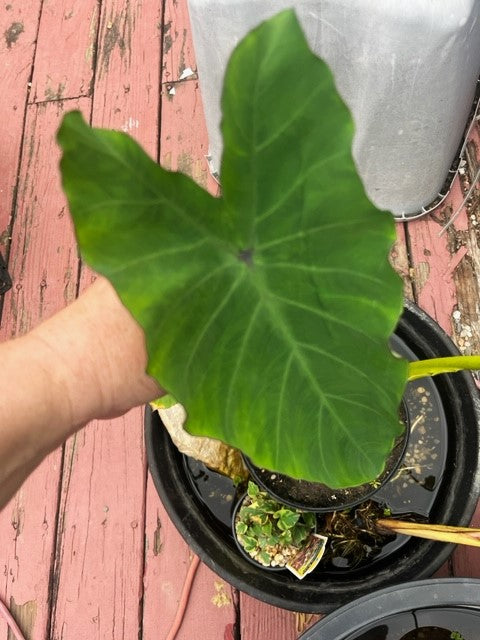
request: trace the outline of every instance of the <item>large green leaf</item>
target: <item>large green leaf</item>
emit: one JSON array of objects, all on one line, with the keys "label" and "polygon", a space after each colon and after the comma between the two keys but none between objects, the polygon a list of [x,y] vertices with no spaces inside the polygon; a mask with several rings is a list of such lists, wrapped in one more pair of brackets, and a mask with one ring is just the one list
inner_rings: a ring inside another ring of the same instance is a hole
[{"label": "large green leaf", "polygon": [[402,308],[402,284],[387,262],[394,235],[392,216],[377,211],[366,197],[350,154],[353,126],[349,112],[337,94],[328,67],[310,52],[293,12],[283,12],[248,35],[233,53],[225,79],[222,127],[225,147],[221,173],[223,198],[213,198],[186,176],[161,170],[126,134],[89,128],[76,111],[65,116],[58,138],[63,149],[62,174],[83,257],[91,266],[108,277],[147,334],[150,373],[187,408],[189,432],[216,437],[238,447],[263,466],[339,488],[375,478],[399,430],[397,410],[406,379],[406,364],[392,356],[387,344]]}]

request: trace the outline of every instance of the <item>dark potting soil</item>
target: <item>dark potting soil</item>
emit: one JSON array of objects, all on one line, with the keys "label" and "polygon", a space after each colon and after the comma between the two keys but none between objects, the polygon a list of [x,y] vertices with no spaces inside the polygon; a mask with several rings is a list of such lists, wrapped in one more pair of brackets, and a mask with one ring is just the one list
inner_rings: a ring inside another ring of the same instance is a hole
[{"label": "dark potting soil", "polygon": [[364,627],[361,632],[357,632],[344,638],[343,640],[480,640],[480,610],[470,608],[452,607],[443,607],[415,610],[401,613],[388,617],[380,624],[375,623],[375,626]]},{"label": "dark potting soil", "polygon": [[[404,396],[411,422],[409,440],[403,460],[398,471],[374,497],[380,511],[387,507],[393,516],[408,517],[411,513],[427,519],[436,499],[445,467],[447,451],[447,427],[437,390],[431,379],[427,378],[409,383]],[[220,536],[231,537],[231,520],[236,501],[244,491],[244,487],[237,488],[230,479],[208,469],[201,462],[185,456],[184,461],[187,474],[195,495],[205,508],[205,513],[210,515]],[[390,536],[373,540],[367,536],[359,536],[364,543],[364,554],[359,564],[358,559],[358,545],[349,544],[348,539],[343,543],[340,539],[332,540],[319,566],[304,581],[313,580],[318,571],[327,574],[349,572],[368,562],[374,563],[397,552],[410,539],[405,536]]]},{"label": "dark potting soil", "polygon": [[300,507],[306,510],[317,510],[321,508],[326,510],[342,508],[344,506],[355,505],[365,499],[388,479],[397,467],[404,451],[405,443],[405,435],[397,439],[394,447],[386,463],[384,470],[374,483],[370,482],[354,487],[333,490],[329,487],[323,484],[294,479],[288,476],[273,472],[269,470],[254,467],[256,477],[261,485],[270,493],[281,501],[291,506]]}]

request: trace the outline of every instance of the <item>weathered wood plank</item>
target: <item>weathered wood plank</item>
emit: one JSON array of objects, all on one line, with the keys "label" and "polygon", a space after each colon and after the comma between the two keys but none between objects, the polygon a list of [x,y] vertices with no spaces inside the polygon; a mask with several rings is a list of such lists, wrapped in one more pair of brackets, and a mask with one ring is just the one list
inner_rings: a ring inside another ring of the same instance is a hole
[{"label": "weathered wood plank", "polygon": [[296,640],[299,636],[313,621],[313,617],[295,613],[268,605],[242,593],[240,597],[240,636],[242,640],[257,640],[260,638],[275,638],[275,640]]},{"label": "weathered wood plank", "polygon": [[[412,286],[419,306],[426,310],[454,340],[461,352],[466,354],[480,353],[480,319],[478,305],[480,290],[480,252],[478,246],[480,235],[478,224],[479,207],[478,198],[462,212],[445,232],[443,230],[453,212],[457,211],[462,202],[467,185],[462,188],[459,180],[456,180],[451,193],[445,205],[426,218],[408,224],[408,239],[410,246]],[[472,166],[473,159],[466,171],[475,172],[478,165]]]},{"label": "weathered wood plank", "polygon": [[409,233],[410,253],[412,264],[411,274],[414,293],[418,305],[432,315],[447,333],[452,333],[452,314],[457,303],[456,283],[455,272],[458,266],[465,256],[464,244],[459,239],[459,234],[464,232],[468,226],[465,214],[460,216],[455,223],[444,236],[439,235],[445,223],[448,219],[448,213],[459,201],[458,183],[456,184],[447,205],[428,217],[408,224]]},{"label": "weathered wood plank", "polygon": [[255,640],[263,637],[278,640],[296,640],[309,628],[321,619],[322,615],[297,613],[274,607],[259,601],[242,592],[240,596],[240,634],[241,640]]},{"label": "weathered wood plank", "polygon": [[[0,514],[0,542],[1,554],[0,565],[3,578],[0,595],[9,607],[27,640],[36,639],[43,640],[47,638],[46,632],[49,614],[48,593],[50,568],[53,550],[61,452],[55,452],[34,472],[21,489]],[[2,624],[0,631],[0,640],[13,640]]]},{"label": "weathered wood plank", "polygon": [[103,640],[107,638],[137,638],[140,626],[140,607],[142,584],[144,533],[144,498],[145,462],[142,453],[142,411],[137,409],[114,421],[93,422],[71,440],[66,448],[55,568],[52,585],[53,613],[51,640],[73,637],[78,640]]},{"label": "weathered wood plank", "polygon": [[37,31],[40,16],[41,0],[17,0],[14,4],[3,3],[0,12],[0,33],[4,35],[0,39],[0,73],[2,89],[2,97],[0,101],[0,202],[0,249],[3,253],[8,244],[9,226],[18,178],[18,165],[20,157],[26,101],[30,90],[28,84],[31,77]]},{"label": "weathered wood plank", "polygon": [[162,83],[174,83],[179,80],[185,70],[190,69],[196,73],[196,64],[189,17],[188,12],[187,0],[166,0],[165,8],[164,23],[161,33],[163,41]]},{"label": "weathered wood plank", "polygon": [[[3,339],[24,333],[71,301],[75,296],[77,269],[78,263],[72,224],[69,217],[65,215],[66,203],[61,191],[58,170],[59,153],[55,140],[56,132],[65,106],[60,102],[50,107],[43,105],[29,107],[21,172],[18,193],[18,207],[11,247],[10,268],[15,284],[14,289],[5,296],[5,317],[1,333]],[[81,103],[75,102],[74,107]]]},{"label": "weathered wood plank", "polygon": [[391,263],[395,270],[402,277],[404,288],[404,297],[413,300],[414,298],[410,275],[410,266],[407,249],[406,240],[406,234],[405,225],[399,222],[396,226],[396,233],[397,237],[390,255]]},{"label": "weathered wood plank", "polygon": [[161,637],[166,637],[175,617],[184,579],[188,570],[190,559],[190,552],[180,535],[170,521],[153,485],[152,479],[149,474],[147,481],[147,491],[145,537],[144,601],[143,606],[143,640],[150,640]]},{"label": "weathered wood plank", "polygon": [[[5,318],[1,333],[3,339],[24,333],[71,301],[75,297],[76,275],[78,263],[71,220],[65,215],[66,203],[61,191],[58,169],[59,151],[55,141],[55,135],[64,110],[63,102],[52,105],[45,104],[28,107],[26,130],[18,192],[18,205],[11,249],[10,269],[14,278],[15,286],[5,297]],[[86,106],[84,101],[74,101],[73,107]]]},{"label": "weathered wood plank", "polygon": [[31,101],[36,102],[76,98],[90,95],[93,73],[93,67],[98,21],[98,0],[83,0],[79,3],[72,0],[43,0],[42,14],[38,36],[37,52],[32,83]]},{"label": "weathered wood plank", "polygon": [[[184,583],[192,558],[192,553],[171,522],[155,491],[150,476],[148,480],[147,503],[144,613],[143,624],[143,640],[154,640],[167,637],[174,621],[182,593]],[[210,640],[234,640],[233,627],[235,623],[236,591],[201,563],[197,571],[177,640],[188,640],[192,638],[204,638]]]},{"label": "weathered wood plank", "polygon": [[[69,638],[139,638],[142,622],[146,466],[143,442],[143,421],[141,408],[124,417],[108,423],[93,423],[79,436],[66,445],[66,459],[73,464],[65,464],[54,584],[57,588],[54,595],[53,638],[62,637],[63,629]],[[108,0],[102,4],[92,118],[94,125],[124,130],[132,134],[154,158],[157,154],[160,63],[160,51],[157,21],[160,3],[132,3],[127,0]],[[88,269],[82,269],[81,288],[87,287],[92,276]]]},{"label": "weathered wood plank", "polygon": [[[54,136],[64,109],[61,102],[30,106],[28,110],[18,194],[18,207],[11,246],[10,266],[15,286],[5,297],[4,320],[0,335],[3,340],[24,333],[74,299],[77,281],[77,257],[71,222],[65,214],[65,202],[61,192],[57,166],[59,155]],[[49,609],[48,593],[51,561],[53,557],[62,451],[58,450],[50,456],[28,480],[6,508],[0,514],[0,526],[1,572],[4,577],[1,588],[1,595],[23,621],[29,622],[25,628],[27,638],[43,639],[48,637]],[[80,101],[76,106],[86,107],[85,102]]]},{"label": "weathered wood plank", "polygon": [[204,115],[198,80],[186,80],[176,83],[174,94],[170,93],[169,85],[162,85],[162,113],[160,159],[160,164],[168,169],[181,172],[191,177],[211,193],[217,194],[219,190],[218,184],[211,176],[207,165],[206,156],[208,152],[208,139],[204,122]]},{"label": "weathered wood plank", "polygon": [[127,0],[108,0],[103,3],[100,23],[99,44],[96,73],[93,124],[123,130],[139,140],[154,158],[157,152],[159,123],[160,33],[158,25],[161,20],[161,2],[133,3]]},{"label": "weathered wood plank", "polygon": [[[454,263],[453,277],[455,284],[458,304],[453,314],[453,321],[452,330],[455,341],[461,352],[467,354],[480,353],[480,312],[478,303],[480,290],[480,251],[479,247],[480,233],[480,190],[478,184],[471,197],[467,202],[461,219],[456,222],[454,229],[448,232],[449,247],[454,246],[458,247],[457,255],[462,257]],[[460,182],[462,199],[473,183],[480,166],[478,156],[479,138],[477,125],[467,147],[466,154],[466,164],[461,170]],[[460,194],[457,195],[457,202],[452,203],[452,211],[456,211],[460,205]]]}]

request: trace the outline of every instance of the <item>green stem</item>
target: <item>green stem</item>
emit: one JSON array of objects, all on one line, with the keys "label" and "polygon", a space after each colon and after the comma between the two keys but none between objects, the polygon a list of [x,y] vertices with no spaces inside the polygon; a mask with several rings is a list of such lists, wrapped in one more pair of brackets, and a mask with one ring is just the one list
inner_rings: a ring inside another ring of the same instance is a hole
[{"label": "green stem", "polygon": [[408,381],[414,380],[426,376],[432,376],[443,373],[451,373],[463,370],[480,370],[480,356],[454,356],[452,357],[444,357],[425,360],[414,361],[409,363],[408,376]]}]

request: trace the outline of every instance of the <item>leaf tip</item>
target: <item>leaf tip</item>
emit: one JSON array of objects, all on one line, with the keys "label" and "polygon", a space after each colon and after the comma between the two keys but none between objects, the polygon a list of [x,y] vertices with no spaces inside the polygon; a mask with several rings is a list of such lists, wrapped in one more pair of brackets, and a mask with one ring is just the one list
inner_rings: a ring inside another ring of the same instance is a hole
[{"label": "leaf tip", "polygon": [[57,141],[64,150],[68,144],[69,138],[69,133],[74,129],[87,126],[84,117],[80,110],[73,110],[68,112],[64,115],[57,133]]}]

